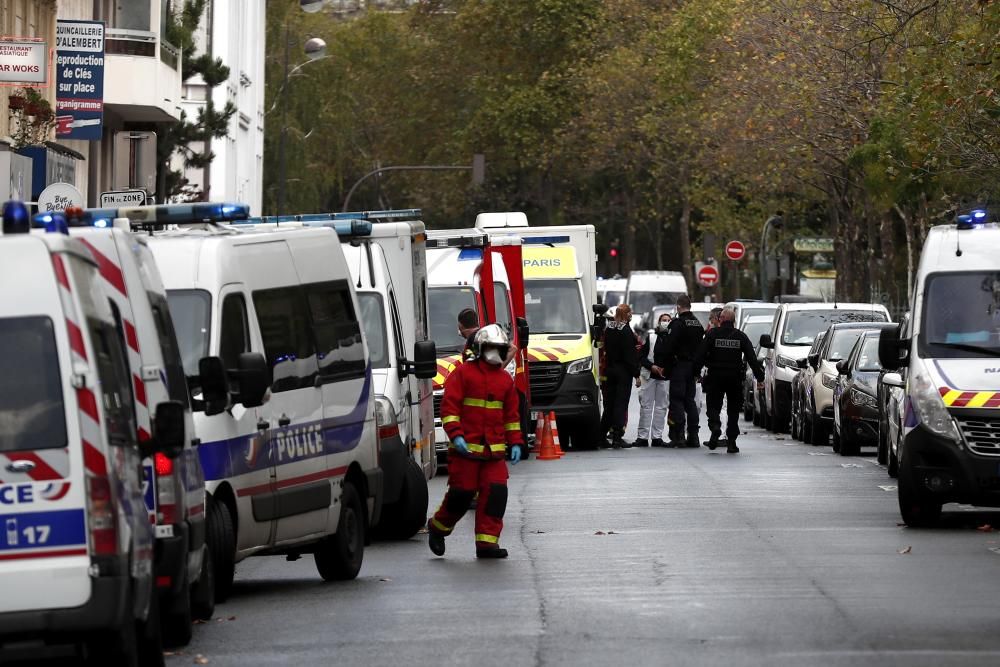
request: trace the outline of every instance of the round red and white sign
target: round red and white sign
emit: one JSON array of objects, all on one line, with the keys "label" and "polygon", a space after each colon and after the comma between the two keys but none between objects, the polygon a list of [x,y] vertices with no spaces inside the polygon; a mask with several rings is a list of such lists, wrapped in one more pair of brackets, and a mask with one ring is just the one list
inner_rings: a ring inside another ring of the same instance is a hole
[{"label": "round red and white sign", "polygon": [[700,268],[697,273],[697,279],[700,285],[707,287],[713,287],[719,282],[719,271],[715,266],[709,265],[705,265]]},{"label": "round red and white sign", "polygon": [[746,250],[745,246],[742,242],[734,240],[726,244],[725,251],[726,257],[732,261],[739,261],[745,256]]}]

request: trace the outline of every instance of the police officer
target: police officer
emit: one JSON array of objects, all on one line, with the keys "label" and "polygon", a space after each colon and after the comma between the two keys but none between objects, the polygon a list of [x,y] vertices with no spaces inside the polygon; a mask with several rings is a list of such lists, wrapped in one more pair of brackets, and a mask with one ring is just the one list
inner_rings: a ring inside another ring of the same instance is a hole
[{"label": "police officer", "polygon": [[518,398],[513,379],[504,369],[503,362],[508,353],[509,340],[500,325],[492,324],[479,329],[473,341],[473,359],[459,365],[446,381],[441,409],[442,425],[451,442],[448,453],[449,487],[441,506],[428,522],[429,548],[438,556],[445,554],[445,539],[466,512],[478,492],[475,526],[476,554],[478,558],[507,558],[507,550],[498,546],[508,497],[506,456],[509,449],[512,465],[521,461],[523,440],[518,411]]},{"label": "police officer", "polygon": [[[695,379],[693,373],[693,361],[705,333],[704,328],[692,311],[690,298],[687,294],[677,297],[677,314],[668,327],[666,336],[659,336],[654,351],[654,363],[651,372],[670,380],[669,391],[670,403],[668,413],[668,447],[699,447],[699,413],[695,400]],[[687,438],[685,442],[685,426],[687,431]]]},{"label": "police officer", "polygon": [[727,403],[727,453],[739,453],[736,442],[740,432],[739,421],[743,400],[743,361],[748,362],[758,383],[764,380],[764,371],[754,352],[752,343],[743,331],[735,328],[735,310],[727,306],[721,313],[719,326],[713,328],[705,336],[698,350],[694,363],[693,374],[698,375],[704,365],[708,369],[703,385],[706,393],[708,423],[711,431],[710,440],[706,444],[712,451],[720,444],[721,426],[720,414],[724,397]]},{"label": "police officer", "polygon": [[637,345],[638,341],[630,325],[632,310],[628,304],[621,304],[616,307],[614,321],[608,324],[604,332],[603,347],[605,358],[606,387],[605,416],[601,421],[610,431],[612,447],[616,449],[632,446],[624,441],[624,437],[633,382],[638,382],[640,368],[639,363]]}]

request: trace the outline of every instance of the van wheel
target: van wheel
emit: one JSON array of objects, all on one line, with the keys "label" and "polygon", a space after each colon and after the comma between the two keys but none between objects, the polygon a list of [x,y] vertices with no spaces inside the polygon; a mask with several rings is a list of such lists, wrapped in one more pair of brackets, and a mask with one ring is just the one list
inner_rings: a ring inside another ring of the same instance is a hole
[{"label": "van wheel", "polygon": [[235,557],[236,539],[232,516],[224,503],[210,499],[207,530],[207,542],[209,555],[213,563],[213,570],[215,585],[215,602],[225,602],[231,593],[235,571]]},{"label": "van wheel", "polygon": [[94,667],[138,667],[140,663],[136,629],[138,622],[130,616],[135,605],[131,583],[126,596],[126,602],[125,606],[128,616],[121,627],[110,632],[101,633],[88,643],[86,648],[87,652],[86,665]]},{"label": "van wheel", "polygon": [[163,633],[163,643],[168,647],[173,648],[187,645],[191,641],[193,625],[190,590],[187,581],[187,566],[186,561],[183,568],[184,574],[184,581],[179,588],[180,592],[178,598],[164,596],[165,602],[171,611],[163,615],[162,629]]},{"label": "van wheel", "polygon": [[880,417],[878,435],[877,462],[882,465],[888,464],[888,445],[886,433],[887,427]]},{"label": "van wheel", "polygon": [[[143,667],[164,667],[165,663],[161,630],[159,601],[159,597],[153,588],[148,614],[145,621],[137,621],[135,625],[136,630],[137,652],[139,663]],[[188,615],[190,624],[190,613]],[[190,638],[190,629],[188,634]],[[188,602],[189,613],[190,607]]]},{"label": "van wheel", "polygon": [[336,533],[323,539],[318,545],[314,554],[314,558],[319,574],[325,581],[348,580],[356,578],[363,562],[365,536],[364,513],[358,493],[350,482],[345,482],[342,492],[339,525]]},{"label": "van wheel", "polygon": [[[596,450],[602,445],[600,418],[590,417],[592,418],[586,418],[574,424],[567,430],[570,438],[570,444],[574,450]],[[561,441],[560,445],[566,450],[565,443]]]},{"label": "van wheel", "polygon": [[888,453],[888,462],[887,469],[888,475],[892,478],[898,478],[898,458],[896,454],[890,449]]},{"label": "van wheel", "polygon": [[427,483],[421,467],[413,459],[409,457],[406,467],[399,501],[383,508],[378,532],[380,536],[389,539],[405,540],[414,536],[425,525],[429,501]]},{"label": "van wheel", "polygon": [[209,549],[206,546],[203,551],[201,574],[198,580],[191,590],[191,605],[194,618],[205,621],[211,619],[214,613],[215,601],[215,587],[214,562]]},{"label": "van wheel", "polygon": [[909,470],[903,470],[899,476],[898,491],[898,499],[901,515],[904,522],[908,527],[918,528],[923,527],[933,527],[939,520],[942,509],[942,504],[923,497],[913,488],[912,475]]}]

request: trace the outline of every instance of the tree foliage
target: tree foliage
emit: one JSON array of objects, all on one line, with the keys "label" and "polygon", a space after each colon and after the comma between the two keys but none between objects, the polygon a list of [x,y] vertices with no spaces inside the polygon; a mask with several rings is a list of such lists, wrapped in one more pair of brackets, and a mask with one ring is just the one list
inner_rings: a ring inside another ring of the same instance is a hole
[{"label": "tree foliage", "polygon": [[[599,251],[616,238],[623,249],[624,268],[675,268],[691,272],[705,233],[753,242],[770,213],[784,211],[786,237],[814,235],[835,237],[839,298],[906,300],[893,286],[907,281],[928,225],[950,219],[957,207],[997,196],[1000,167],[1000,66],[996,54],[1000,24],[1000,1],[985,0],[427,0],[408,13],[371,13],[349,23],[299,12],[294,1],[269,2],[268,108],[287,106],[288,212],[337,210],[356,179],[381,165],[470,164],[474,152],[487,155],[487,183],[475,188],[465,172],[396,173],[368,181],[356,192],[351,208],[420,207],[433,226],[467,226],[480,210],[525,210],[534,223],[590,223],[599,227]],[[276,110],[266,117],[265,208],[273,211],[278,174],[277,151],[281,117]],[[296,50],[311,35],[327,40],[330,58],[298,69],[283,89],[285,38],[291,39],[292,67],[302,60]]]}]

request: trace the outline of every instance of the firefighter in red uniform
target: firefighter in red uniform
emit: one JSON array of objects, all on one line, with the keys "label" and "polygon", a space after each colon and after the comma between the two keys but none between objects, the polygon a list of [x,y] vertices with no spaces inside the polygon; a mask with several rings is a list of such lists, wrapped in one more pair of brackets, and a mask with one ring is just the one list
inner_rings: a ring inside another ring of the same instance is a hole
[{"label": "firefighter in red uniform", "polygon": [[451,442],[448,461],[449,487],[441,506],[428,523],[430,549],[438,556],[445,554],[445,539],[468,509],[477,492],[475,532],[476,553],[478,558],[507,558],[507,550],[498,546],[508,497],[506,456],[509,448],[513,465],[521,460],[523,440],[520,424],[518,397],[513,380],[503,367],[510,342],[500,325],[492,324],[481,328],[474,338],[473,359],[458,366],[446,381],[441,408],[442,424]]}]

